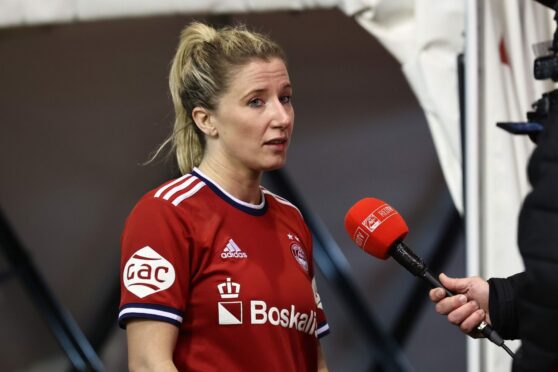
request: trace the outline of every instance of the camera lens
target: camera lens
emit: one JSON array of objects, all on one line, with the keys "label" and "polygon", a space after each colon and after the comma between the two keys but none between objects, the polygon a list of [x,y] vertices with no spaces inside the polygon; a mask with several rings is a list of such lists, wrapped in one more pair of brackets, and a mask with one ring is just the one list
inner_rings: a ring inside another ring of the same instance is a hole
[{"label": "camera lens", "polygon": [[537,58],[534,63],[534,77],[538,80],[551,79],[554,81],[558,81],[558,57],[554,55],[550,55]]}]

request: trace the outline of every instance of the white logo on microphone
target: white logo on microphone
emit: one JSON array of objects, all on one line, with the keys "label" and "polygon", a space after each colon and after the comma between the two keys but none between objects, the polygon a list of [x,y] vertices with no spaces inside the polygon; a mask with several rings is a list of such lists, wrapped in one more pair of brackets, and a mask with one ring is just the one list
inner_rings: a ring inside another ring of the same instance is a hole
[{"label": "white logo on microphone", "polygon": [[362,223],[363,226],[372,233],[376,230],[380,224],[393,215],[398,213],[388,204],[383,204],[372,212]]},{"label": "white logo on microphone", "polygon": [[358,247],[363,248],[365,245],[369,237],[369,234],[360,227],[357,227],[357,228],[353,237],[353,240]]}]

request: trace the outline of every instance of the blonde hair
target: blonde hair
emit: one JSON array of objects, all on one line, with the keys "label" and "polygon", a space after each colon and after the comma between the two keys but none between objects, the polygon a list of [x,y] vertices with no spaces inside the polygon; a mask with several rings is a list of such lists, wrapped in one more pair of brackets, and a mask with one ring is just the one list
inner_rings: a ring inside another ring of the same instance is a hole
[{"label": "blonde hair", "polygon": [[156,158],[163,148],[171,144],[171,153],[175,153],[178,166],[182,174],[190,172],[192,168],[199,165],[203,157],[205,146],[205,140],[204,136],[192,119],[192,110],[196,107],[202,107],[211,110],[215,110],[219,99],[227,90],[231,79],[236,69],[254,59],[268,60],[274,57],[280,58],[285,62],[284,53],[280,46],[264,35],[247,30],[245,26],[226,27],[218,30],[203,23],[195,22],[182,29],[178,47],[172,63],[169,78],[169,85],[175,112],[175,118],[173,132],[158,149],[152,159]]}]

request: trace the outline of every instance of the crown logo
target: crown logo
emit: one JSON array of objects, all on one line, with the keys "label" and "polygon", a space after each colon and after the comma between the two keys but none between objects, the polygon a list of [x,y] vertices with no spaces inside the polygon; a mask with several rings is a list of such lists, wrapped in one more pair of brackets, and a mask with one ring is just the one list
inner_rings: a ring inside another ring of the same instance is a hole
[{"label": "crown logo", "polygon": [[239,283],[232,282],[230,277],[225,280],[227,281],[217,285],[221,298],[224,299],[237,298],[239,297],[240,285]]}]

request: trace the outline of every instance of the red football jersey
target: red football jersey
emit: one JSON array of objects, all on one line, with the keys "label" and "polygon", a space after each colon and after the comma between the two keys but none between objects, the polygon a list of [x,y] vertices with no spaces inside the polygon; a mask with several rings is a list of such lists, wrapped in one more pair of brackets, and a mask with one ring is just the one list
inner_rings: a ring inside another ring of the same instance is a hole
[{"label": "red football jersey", "polygon": [[286,200],[262,188],[262,202],[258,205],[248,204],[231,196],[198,170],[192,172],[144,195],[128,217],[122,238],[120,326],[124,327],[128,318],[146,318],[169,322],[180,328],[174,352],[175,366],[182,371],[317,371],[317,338],[329,332],[313,276],[311,235],[298,210]]}]

